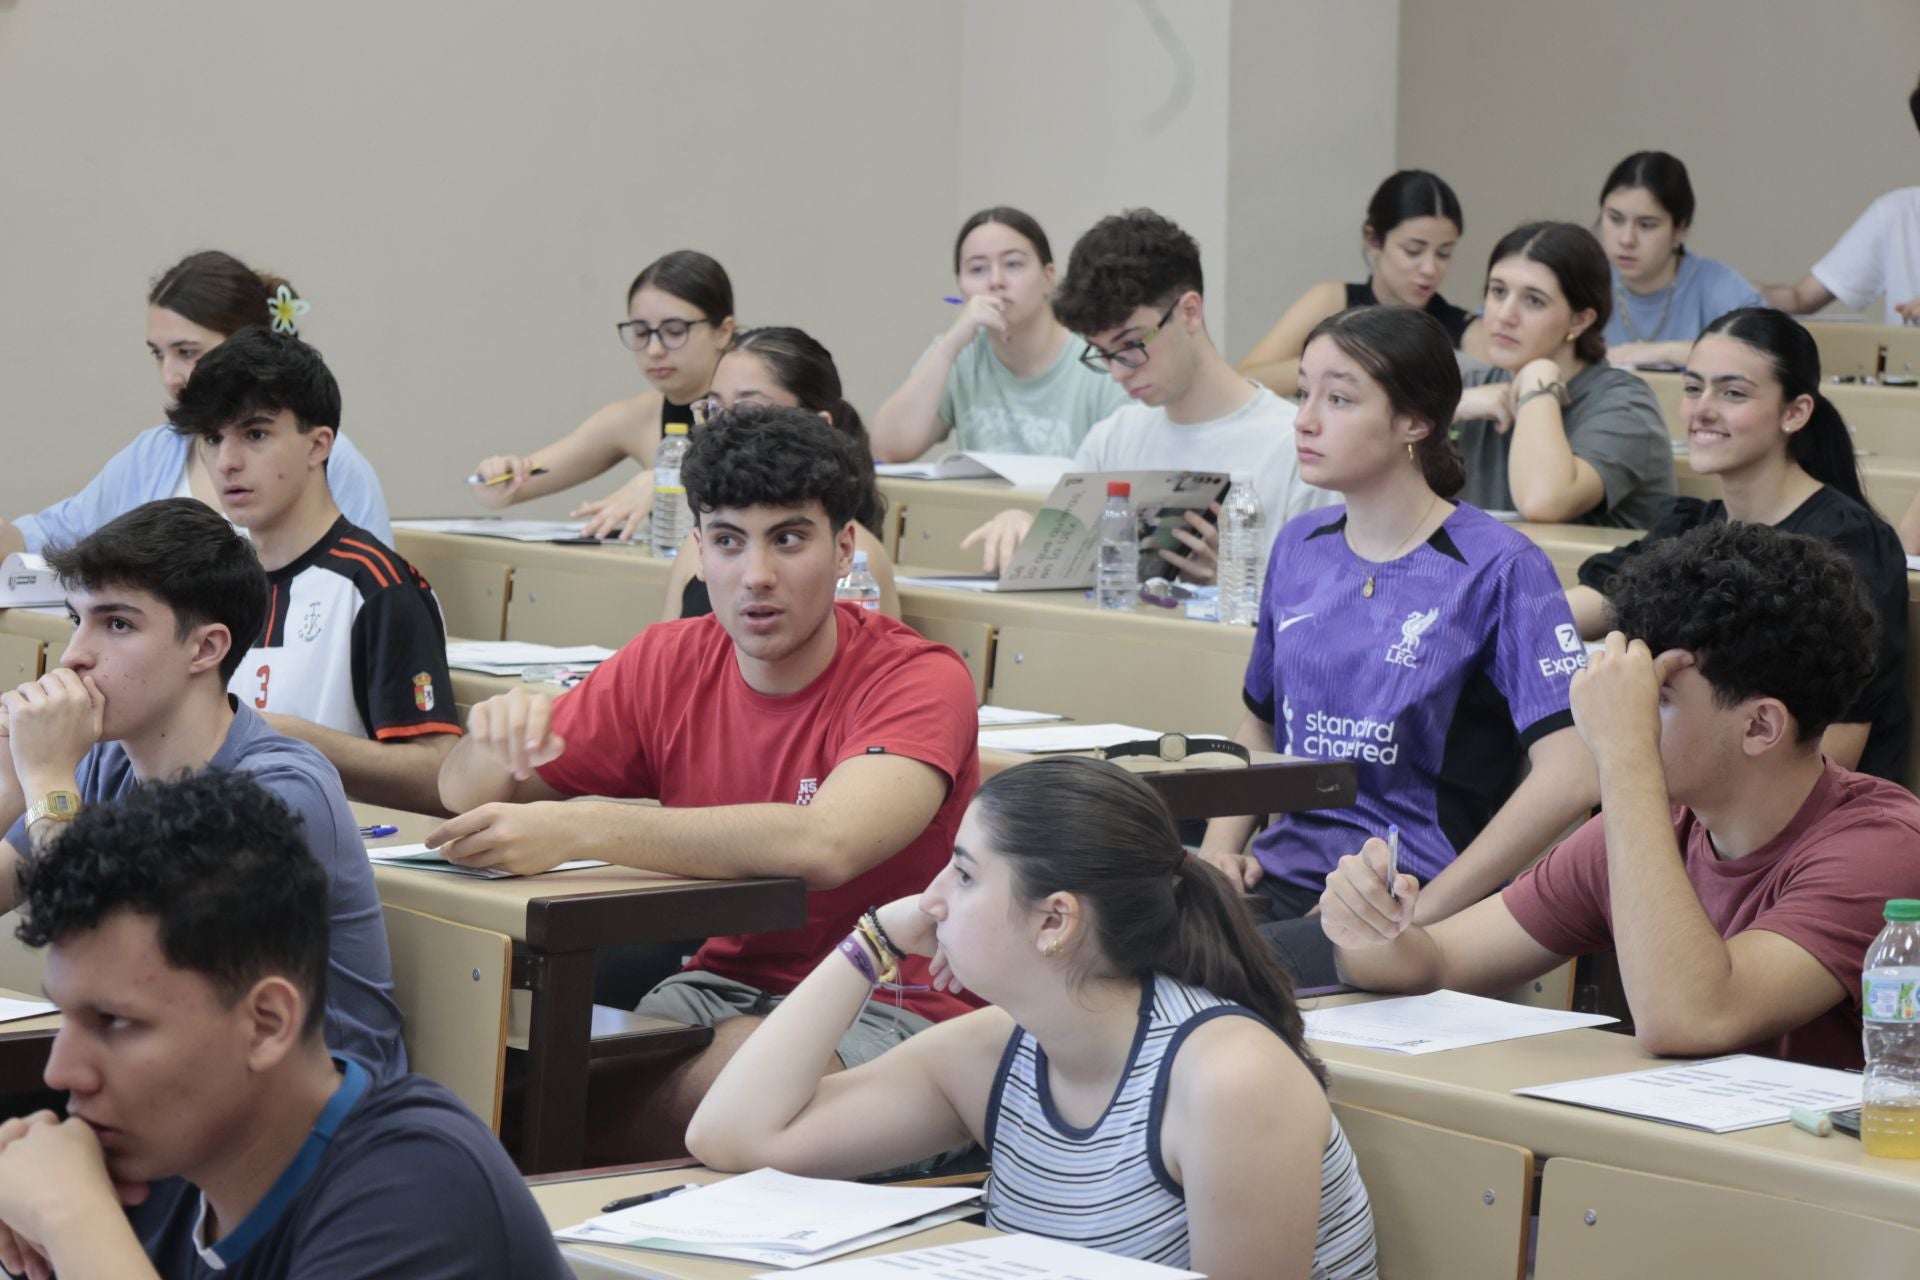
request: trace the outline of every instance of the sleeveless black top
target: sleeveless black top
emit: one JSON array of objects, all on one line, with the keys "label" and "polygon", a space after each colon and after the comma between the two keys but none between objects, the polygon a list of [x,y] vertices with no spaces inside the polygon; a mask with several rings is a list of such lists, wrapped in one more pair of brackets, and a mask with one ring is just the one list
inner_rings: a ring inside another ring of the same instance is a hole
[{"label": "sleeveless black top", "polygon": [[[1446,301],[1437,291],[1423,309],[1445,328],[1457,348],[1464,333],[1475,317],[1464,310]],[[1379,305],[1379,301],[1369,282],[1349,283],[1345,286],[1347,307]]]}]

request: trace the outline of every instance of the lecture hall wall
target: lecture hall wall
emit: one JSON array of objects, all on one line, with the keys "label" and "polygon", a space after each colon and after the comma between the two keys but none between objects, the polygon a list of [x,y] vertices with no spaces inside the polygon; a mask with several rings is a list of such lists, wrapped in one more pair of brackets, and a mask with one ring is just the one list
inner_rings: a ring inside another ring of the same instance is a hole
[{"label": "lecture hall wall", "polygon": [[1020,203],[1044,222],[1060,254],[1101,213],[1148,203],[1188,225],[1205,248],[1211,330],[1236,358],[1311,280],[1359,274],[1357,221],[1367,193],[1396,162],[1438,168],[1462,190],[1470,229],[1449,294],[1470,299],[1493,236],[1528,213],[1586,217],[1605,167],[1633,147],[1667,145],[1687,158],[1701,190],[1700,248],[1764,274],[1796,275],[1873,195],[1920,173],[1920,143],[1903,117],[1920,25],[1913,0],[1703,0],[1697,5],[1498,0],[729,0],[726,4],[609,0],[538,6],[496,0],[340,1],[321,8],[193,0],[163,7],[96,0],[0,0],[0,314],[0,413],[11,463],[0,470],[0,510],[12,514],[78,488],[133,432],[160,420],[161,396],[143,345],[144,285],[186,250],[217,246],[290,276],[314,305],[305,329],[342,378],[347,432],[376,460],[396,515],[466,511],[460,474],[483,453],[534,446],[643,382],[612,334],[633,272],[665,249],[699,246],[728,264],[744,323],[802,323],[835,350],[856,404],[870,413],[947,319],[951,237],[960,217],[988,202]]}]

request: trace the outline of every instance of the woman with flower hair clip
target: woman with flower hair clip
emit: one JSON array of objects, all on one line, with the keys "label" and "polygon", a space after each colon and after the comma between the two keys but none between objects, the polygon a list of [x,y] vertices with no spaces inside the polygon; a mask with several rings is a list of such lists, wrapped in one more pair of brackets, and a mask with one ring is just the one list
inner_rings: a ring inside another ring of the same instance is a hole
[{"label": "woman with flower hair clip", "polygon": [[[284,278],[254,270],[225,252],[206,250],[188,255],[155,279],[148,296],[147,343],[169,403],[177,399],[199,358],[243,328],[262,325],[292,335],[309,306]],[[163,424],[144,431],[117,453],[79,493],[10,522],[0,518],[0,555],[20,550],[38,553],[47,544],[74,544],[109,521],[146,502],[169,497],[194,497],[219,511],[217,486],[191,441]],[[392,535],[385,498],[373,466],[344,435],[337,435],[327,466],[329,485],[337,505],[352,522],[390,544]]]}]

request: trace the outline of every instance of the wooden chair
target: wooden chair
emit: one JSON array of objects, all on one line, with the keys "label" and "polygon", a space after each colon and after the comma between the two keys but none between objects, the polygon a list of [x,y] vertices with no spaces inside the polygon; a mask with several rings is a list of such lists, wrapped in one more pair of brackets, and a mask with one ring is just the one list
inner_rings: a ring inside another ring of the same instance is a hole
[{"label": "wooden chair", "polygon": [[508,936],[393,905],[383,906],[393,967],[396,1000],[404,1017],[404,1037],[412,1070],[445,1085],[497,1133],[500,1129],[512,947]]},{"label": "wooden chair", "polygon": [[1530,1150],[1364,1108],[1335,1102],[1334,1111],[1356,1154],[1374,1214],[1381,1280],[1494,1280],[1525,1275],[1535,1156]]},{"label": "wooden chair", "polygon": [[1811,1276],[1911,1276],[1920,1257],[1920,1229],[1771,1195],[1558,1157],[1544,1165],[1536,1270],[1537,1280],[1649,1280],[1733,1276],[1748,1280],[1798,1280]]}]

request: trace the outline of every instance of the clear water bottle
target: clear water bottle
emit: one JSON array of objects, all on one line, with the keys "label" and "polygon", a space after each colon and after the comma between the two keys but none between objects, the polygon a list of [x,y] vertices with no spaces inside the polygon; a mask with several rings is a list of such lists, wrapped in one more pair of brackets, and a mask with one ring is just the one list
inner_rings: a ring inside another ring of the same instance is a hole
[{"label": "clear water bottle", "polygon": [[1096,603],[1100,609],[1132,611],[1137,605],[1140,548],[1129,481],[1110,481],[1107,485],[1107,500],[1098,524],[1098,554],[1096,572]]},{"label": "clear water bottle", "polygon": [[1867,951],[1864,964],[1862,1009],[1865,1065],[1861,1138],[1867,1155],[1920,1159],[1920,899],[1892,899],[1884,908],[1885,927]]},{"label": "clear water bottle", "polygon": [[1218,556],[1219,620],[1227,624],[1253,626],[1258,621],[1267,551],[1264,512],[1250,473],[1235,472],[1219,517],[1218,532]]},{"label": "clear water bottle", "polygon": [[651,539],[653,556],[663,558],[674,558],[682,542],[692,529],[691,515],[681,477],[681,465],[688,448],[687,425],[683,423],[668,423],[665,429],[666,434],[655,455],[653,471],[653,498],[651,512]]},{"label": "clear water bottle", "polygon": [[869,611],[878,612],[881,604],[881,593],[879,585],[869,569],[868,553],[862,549],[854,552],[850,573],[837,583],[834,599],[850,601]]}]

